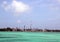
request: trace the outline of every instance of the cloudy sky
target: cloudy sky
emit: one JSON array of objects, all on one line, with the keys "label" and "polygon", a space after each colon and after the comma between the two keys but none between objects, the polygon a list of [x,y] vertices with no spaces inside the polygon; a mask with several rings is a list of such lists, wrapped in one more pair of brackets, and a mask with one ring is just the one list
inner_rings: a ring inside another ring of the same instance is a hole
[{"label": "cloudy sky", "polygon": [[44,29],[42,28],[53,29],[60,29],[60,0],[0,0],[0,27],[23,27],[25,24],[27,28],[28,27],[32,24],[32,27],[36,28],[40,28]]}]

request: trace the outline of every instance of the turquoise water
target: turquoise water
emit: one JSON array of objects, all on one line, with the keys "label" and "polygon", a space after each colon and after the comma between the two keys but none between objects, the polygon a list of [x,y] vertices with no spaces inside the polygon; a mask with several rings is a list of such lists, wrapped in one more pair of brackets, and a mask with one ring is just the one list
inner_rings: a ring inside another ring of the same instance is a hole
[{"label": "turquoise water", "polygon": [[56,32],[58,33],[54,32],[55,33],[51,32],[0,32],[0,42],[60,42],[60,33]]}]

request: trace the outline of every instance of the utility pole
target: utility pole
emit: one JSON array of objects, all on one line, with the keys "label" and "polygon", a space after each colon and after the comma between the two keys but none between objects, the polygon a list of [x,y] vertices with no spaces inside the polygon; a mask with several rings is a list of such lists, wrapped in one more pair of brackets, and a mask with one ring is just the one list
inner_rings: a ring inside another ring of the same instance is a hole
[{"label": "utility pole", "polygon": [[30,29],[32,29],[32,24],[30,24]]},{"label": "utility pole", "polygon": [[26,27],[24,24],[24,30],[25,32],[25,27]]}]

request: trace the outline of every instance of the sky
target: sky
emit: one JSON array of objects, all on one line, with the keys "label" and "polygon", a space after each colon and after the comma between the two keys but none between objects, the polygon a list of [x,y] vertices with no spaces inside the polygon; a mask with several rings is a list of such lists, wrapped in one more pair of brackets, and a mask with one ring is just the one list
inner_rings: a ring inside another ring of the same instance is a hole
[{"label": "sky", "polygon": [[60,0],[0,0],[0,28],[3,27],[18,27],[23,28],[24,24],[26,27],[26,28],[30,28],[29,27],[31,24],[32,28],[36,28],[45,29],[60,29]]}]

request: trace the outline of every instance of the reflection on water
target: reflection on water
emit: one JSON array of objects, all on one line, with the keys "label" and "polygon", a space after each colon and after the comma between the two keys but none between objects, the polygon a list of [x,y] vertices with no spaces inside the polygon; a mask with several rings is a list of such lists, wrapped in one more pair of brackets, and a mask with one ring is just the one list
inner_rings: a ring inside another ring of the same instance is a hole
[{"label": "reflection on water", "polygon": [[45,33],[37,32],[39,33],[29,32],[0,32],[0,42],[60,42],[60,33]]},{"label": "reflection on water", "polygon": [[14,37],[0,37],[1,39],[4,38],[16,38]]}]

